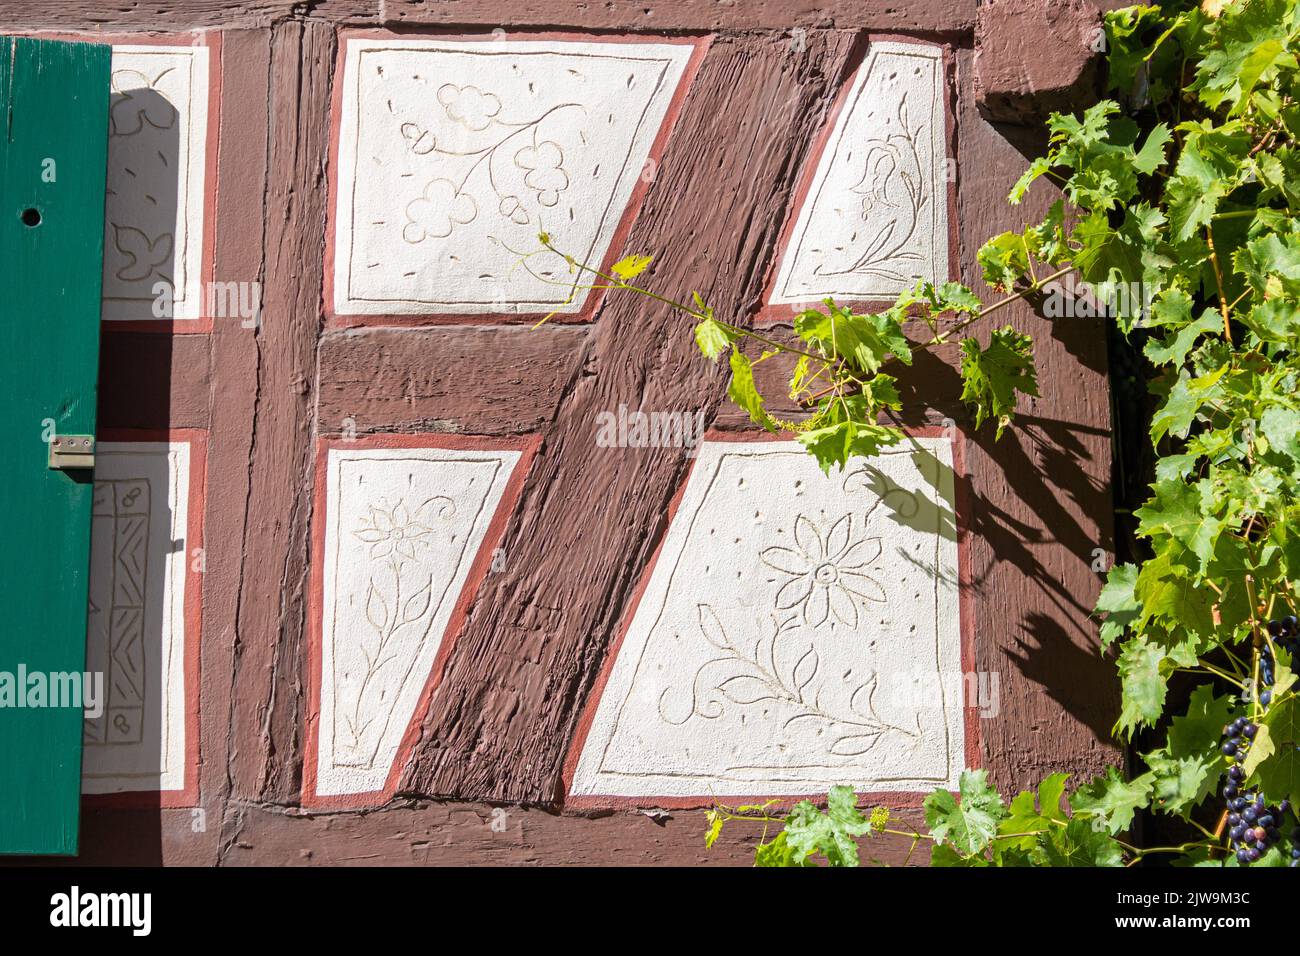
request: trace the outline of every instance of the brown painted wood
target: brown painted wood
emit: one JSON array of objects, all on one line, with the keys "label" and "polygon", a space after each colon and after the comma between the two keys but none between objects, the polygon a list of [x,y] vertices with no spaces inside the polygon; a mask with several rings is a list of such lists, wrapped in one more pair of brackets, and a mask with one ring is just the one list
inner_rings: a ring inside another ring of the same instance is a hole
[{"label": "brown painted wood", "polygon": [[246,519],[239,539],[244,557],[239,590],[230,730],[232,749],[229,770],[233,796],[289,801],[299,790],[306,589],[317,337],[320,333],[328,109],[336,36],[330,25],[313,21],[286,21],[271,30],[264,240],[262,327],[256,333],[257,357]]},{"label": "brown painted wood", "polygon": [[[1094,319],[1050,320],[1023,304],[1007,308],[974,334],[1009,323],[1034,336],[1041,398],[1022,401],[1016,425],[995,442],[990,430],[975,431],[972,418],[960,401],[959,354],[956,344],[919,357],[913,369],[896,368],[904,407],[898,419],[910,427],[954,421],[966,437],[966,508],[958,521],[969,536],[977,669],[998,675],[1002,708],[996,716],[978,721],[982,763],[1002,788],[1025,788],[1053,771],[1072,772],[1078,779],[1119,761],[1121,752],[1108,732],[1118,714],[1119,687],[1113,664],[1099,656],[1095,624],[1088,619],[1102,580],[1091,568],[1098,548],[1113,553],[1109,387],[1104,324]],[[1040,220],[1060,192],[1041,180],[1019,208],[1007,204],[1006,196],[1028,159],[1044,147],[1024,129],[993,127],[979,115],[974,102],[970,49],[958,52],[957,91],[958,224],[961,278],[989,303],[1003,297],[983,285],[975,255],[987,237]],[[756,376],[776,415],[792,416],[800,410],[784,399],[788,368],[766,362]],[[751,429],[746,413],[725,405],[717,416],[716,427],[735,430]],[[914,341],[923,341],[926,326],[916,323],[906,329]],[[794,340],[788,324],[772,327],[775,337]]]},{"label": "brown painted wood", "polygon": [[[401,789],[437,795],[472,795],[479,799],[550,803],[557,800],[561,764],[583,701],[638,576],[662,531],[668,503],[688,463],[678,450],[601,449],[596,446],[597,414],[625,403],[631,408],[715,411],[727,384],[721,368],[701,364],[684,318],[633,297],[608,298],[594,328],[583,372],[563,401],[555,424],[543,430],[544,442],[505,540],[506,570],[485,581],[436,691]],[[653,282],[662,289],[698,289],[722,314],[741,315],[760,292],[799,164],[798,157],[826,111],[855,38],[852,33],[828,32],[811,37],[807,51],[796,54],[780,36],[718,37],[703,63],[626,248],[658,256]]]},{"label": "brown painted wood", "polygon": [[588,336],[588,328],[556,325],[534,330],[526,328],[461,327],[356,329],[326,333],[320,345],[321,386],[317,412],[321,434],[337,434],[350,427],[357,433],[455,431],[489,435],[534,433],[553,419],[562,397],[579,372]]},{"label": "brown painted wood", "polygon": [[955,33],[973,30],[976,0],[908,0],[902,3],[888,0],[741,0],[731,3],[714,0],[589,0],[575,3],[564,0],[515,0],[506,6],[491,0],[387,0],[382,11],[387,24],[448,24],[477,23],[497,25],[507,29],[514,25],[542,26],[579,25],[586,29],[691,30],[761,30],[788,31],[796,28],[827,27],[853,29],[899,30]]},{"label": "brown painted wood", "polygon": [[[258,402],[259,341],[256,331],[235,322],[217,322],[209,336],[214,385],[208,449],[207,510],[205,515],[208,549],[205,575],[200,714],[202,727],[201,802],[207,816],[204,837],[191,836],[191,842],[207,843],[212,862],[218,859],[225,802],[231,790],[231,756],[244,749],[244,742],[232,736],[235,709],[233,685],[240,645],[237,627],[247,557],[244,541],[250,501],[250,464]],[[264,29],[225,32],[221,52],[223,102],[217,170],[218,191],[214,271],[215,281],[264,281],[263,257],[268,141],[271,118],[265,109],[236,108],[242,104],[269,104],[270,32]],[[163,819],[164,847],[168,829]]]},{"label": "brown painted wood", "polygon": [[296,0],[142,0],[110,9],[100,0],[0,0],[0,20],[8,30],[28,29],[93,30],[97,29],[172,30],[257,27],[298,15],[331,22],[364,25],[472,25],[501,28],[567,26],[589,29],[658,30],[788,30],[813,27],[963,33],[973,30],[977,0],[743,0],[727,3],[711,0],[541,0],[372,0],[318,0],[307,5]]},{"label": "brown painted wood", "polygon": [[207,428],[210,392],[208,342],[205,336],[123,332],[106,328],[101,334],[100,363],[99,423],[101,429],[126,428],[166,429],[171,428]]},{"label": "brown painted wood", "polygon": [[[1113,550],[1110,484],[1110,412],[1105,329],[1100,319],[1050,320],[1023,303],[1002,311],[996,321],[1033,334],[1041,398],[1022,401],[1016,425],[995,443],[991,434],[964,428],[968,437],[970,555],[976,600],[977,667],[1001,675],[1001,710],[995,718],[979,721],[985,761],[999,786],[1022,788],[1055,771],[1072,772],[1078,779],[1119,761],[1120,752],[1108,732],[1118,714],[1119,685],[1113,664],[1099,656],[1096,624],[1088,618],[1103,579],[1091,568],[1095,549]],[[989,236],[1039,220],[1060,193],[1041,180],[1021,206],[1009,206],[1004,198],[1028,160],[1045,146],[1042,142],[1023,142],[1023,154],[1006,136],[1024,135],[1011,128],[994,128],[983,120],[972,101],[972,53],[964,50],[959,58],[959,208],[962,278],[990,302],[994,294],[982,285],[975,253]],[[918,386],[956,394],[955,356],[916,369]]]},{"label": "brown painted wood", "polygon": [[[554,814],[540,809],[419,800],[399,802],[381,812],[310,814],[294,809],[249,804],[231,807],[220,864],[234,866],[534,866],[538,865],[705,866],[751,866],[760,828],[729,823],[714,848],[705,850],[703,836],[707,826],[703,811],[674,811],[660,822],[640,812],[619,812],[596,817]],[[81,856],[75,861],[38,861],[42,865],[201,865],[212,862],[196,852],[189,811],[162,811],[160,839],[142,842],[138,835],[150,825],[157,827],[156,811],[107,809],[87,811]],[[893,865],[923,865],[929,861],[925,845],[908,858],[908,839],[886,836],[862,843],[861,861]],[[899,815],[911,826],[922,826],[921,813],[912,810]],[[494,813],[504,812],[504,829],[492,830]]]},{"label": "brown painted wood", "polygon": [[[749,843],[738,833],[710,855],[702,851],[702,815],[677,812],[664,829],[638,813],[592,818],[511,808],[508,834],[492,833],[484,800],[557,804],[560,767],[578,716],[633,587],[664,530],[666,507],[688,464],[673,451],[597,449],[596,415],[621,403],[650,410],[704,409],[724,428],[745,425],[723,397],[727,375],[698,358],[684,320],[631,297],[611,297],[593,325],[539,330],[485,326],[320,332],[328,107],[334,60],[333,20],[364,22],[372,4],[317,4],[310,18],[224,34],[214,279],[264,283],[263,327],[255,332],[227,322],[198,337],[107,333],[106,386],[106,425],[210,428],[201,690],[203,831],[188,810],[96,810],[85,815],[88,862],[540,862],[749,863]],[[313,430],[334,434],[348,416],[362,432],[450,428],[474,434],[542,433],[544,442],[505,541],[506,571],[489,577],[455,646],[402,785],[405,791],[476,802],[395,804],[377,812],[304,815],[295,810],[302,757],[305,615]],[[1088,773],[1118,759],[1107,733],[1118,698],[1113,666],[1099,659],[1087,613],[1100,582],[1090,567],[1093,548],[1110,548],[1109,456],[1104,337],[1090,319],[1051,324],[1023,306],[999,317],[1035,334],[1043,394],[999,443],[969,430],[951,348],[902,377],[908,424],[954,419],[965,430],[978,666],[1000,674],[1001,712],[980,724],[984,763],[1002,786],[1025,784],[1054,769]],[[805,53],[792,50],[787,27],[827,9],[838,26],[884,25],[871,17],[913,16],[914,29],[961,34],[967,3],[919,3],[892,14],[881,3],[717,4],[686,0],[587,7],[551,0],[528,0],[511,8],[511,24],[659,29],[762,28],[769,32],[718,37],[697,80],[627,247],[657,254],[652,283],[663,290],[700,291],[723,312],[742,316],[755,308],[807,147],[841,81],[856,36],[849,30],[812,30]],[[960,257],[965,281],[976,281],[975,251],[986,236],[1038,215],[1053,197],[1044,183],[1020,209],[1003,201],[1034,143],[1017,146],[979,117],[971,98],[971,50],[957,57]],[[43,5],[0,0],[0,15],[15,25],[155,27],[282,20],[289,5],[180,0],[108,14],[91,0]],[[493,25],[501,5],[465,0],[424,15],[443,23]],[[408,23],[407,4],[389,1],[388,20]]]}]

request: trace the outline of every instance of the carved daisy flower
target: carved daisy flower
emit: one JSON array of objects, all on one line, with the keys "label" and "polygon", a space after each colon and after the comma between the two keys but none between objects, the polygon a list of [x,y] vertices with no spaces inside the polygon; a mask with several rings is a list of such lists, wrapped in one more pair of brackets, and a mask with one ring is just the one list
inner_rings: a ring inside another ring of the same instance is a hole
[{"label": "carved daisy flower", "polygon": [[796,548],[775,546],[765,549],[760,556],[763,563],[790,578],[776,594],[775,605],[780,611],[800,607],[804,622],[813,629],[826,623],[831,614],[846,627],[855,628],[858,623],[857,601],[885,602],[886,596],[883,586],[867,573],[879,559],[882,549],[880,539],[872,537],[853,540],[853,515],[847,514],[837,520],[824,536],[811,520],[801,515],[796,519],[794,531]]},{"label": "carved daisy flower", "polygon": [[437,91],[437,98],[449,117],[454,121],[473,131],[481,131],[491,125],[501,108],[500,99],[494,94],[486,93],[474,86],[457,86],[453,84],[445,84]]},{"label": "carved daisy flower", "polygon": [[443,238],[450,235],[455,225],[473,221],[477,215],[477,204],[469,194],[460,192],[455,184],[446,179],[435,179],[427,184],[421,196],[408,203],[405,210],[407,221],[402,234],[405,241],[415,245],[429,238]]},{"label": "carved daisy flower", "polygon": [[393,555],[414,560],[420,547],[429,547],[428,538],[434,533],[429,524],[435,516],[447,517],[454,512],[454,505],[449,498],[438,496],[426,501],[411,513],[404,501],[399,501],[395,507],[387,508],[382,501],[377,505],[372,505],[360,528],[353,532],[354,536],[368,545],[371,559],[379,559]]},{"label": "carved daisy flower", "polygon": [[516,153],[514,159],[517,166],[527,171],[524,183],[538,194],[538,201],[542,206],[554,207],[559,201],[559,194],[569,186],[569,177],[563,168],[564,156],[562,148],[553,141],[547,140],[533,146],[526,146]]}]

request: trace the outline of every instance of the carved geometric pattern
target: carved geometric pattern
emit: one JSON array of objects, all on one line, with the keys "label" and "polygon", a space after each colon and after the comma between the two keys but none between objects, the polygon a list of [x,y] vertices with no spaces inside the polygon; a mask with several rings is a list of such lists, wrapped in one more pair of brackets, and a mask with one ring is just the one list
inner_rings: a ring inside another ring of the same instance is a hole
[{"label": "carved geometric pattern", "polygon": [[368,793],[382,790],[430,673],[455,606],[521,453],[515,450],[412,448],[331,448],[327,460],[322,602],[320,722],[315,792],[320,796]]},{"label": "carved geometric pattern", "polygon": [[347,42],[338,151],[334,305],[337,314],[390,314],[579,312],[587,294],[575,277],[539,259],[520,264],[520,252],[536,249],[538,232],[549,232],[558,247],[587,263],[601,263],[627,207],[694,48],[693,44],[487,39],[478,41],[369,39],[349,38]]},{"label": "carved geometric pattern", "polygon": [[879,41],[871,45],[864,64],[857,70],[819,160],[778,268],[770,303],[802,303],[832,296],[846,301],[893,296],[922,278],[940,283],[949,273],[943,58],[939,47]]},{"label": "carved geometric pattern", "polygon": [[951,443],[943,439],[911,438],[902,445],[826,477],[797,442],[704,442],[678,507],[607,676],[574,772],[570,791],[577,796],[666,797],[820,793],[839,781],[867,791],[911,791],[952,784],[963,765],[962,703],[952,692],[961,668]]},{"label": "carved geometric pattern", "polygon": [[102,442],[97,447],[93,502],[87,670],[103,674],[105,701],[102,715],[84,723],[83,793],[180,790],[185,788],[185,611],[187,516],[190,476],[190,443]]},{"label": "carved geometric pattern", "polygon": [[[206,145],[208,124],[208,48],[200,46],[115,45],[112,53],[102,317],[107,320],[153,321],[200,318],[202,311],[201,265],[203,252]],[[171,288],[172,315],[154,315],[159,283]]]}]

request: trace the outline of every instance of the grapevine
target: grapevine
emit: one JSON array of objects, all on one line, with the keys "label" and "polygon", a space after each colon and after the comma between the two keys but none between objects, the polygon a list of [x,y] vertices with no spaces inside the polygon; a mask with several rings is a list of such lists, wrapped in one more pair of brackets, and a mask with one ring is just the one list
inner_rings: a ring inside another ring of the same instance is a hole
[{"label": "grapevine", "polygon": [[[558,256],[593,287],[641,294],[690,318],[701,353],[730,365],[729,397],[765,430],[791,432],[826,472],[904,440],[895,372],[922,350],[955,349],[973,427],[1013,427],[1018,402],[1039,392],[1032,337],[989,318],[1013,301],[1037,301],[1055,280],[1075,275],[1111,320],[1117,431],[1140,428],[1155,473],[1131,517],[1129,559],[1109,568],[1096,607],[1101,648],[1115,661],[1122,701],[1113,732],[1121,742],[1153,740],[1130,777],[1115,770],[1071,786],[1059,773],[1005,801],[981,770],[962,773],[956,793],[938,789],[925,800],[925,831],[911,828],[884,808],[864,816],[850,787],[833,788],[824,810],[805,800],[784,814],[763,807],[715,807],[709,817],[709,844],[729,822],[760,826],[759,865],[857,865],[859,843],[881,837],[928,845],[933,866],[1130,865],[1158,858],[1198,866],[1300,866],[1300,701],[1293,661],[1300,644],[1300,495],[1300,167],[1300,0],[1170,0],[1105,13],[1107,97],[1076,114],[1048,117],[1049,151],[1032,163],[1008,196],[1015,205],[1044,178],[1061,193],[1042,222],[990,238],[977,254],[983,281],[996,295],[990,304],[960,282],[919,282],[882,312],[860,315],[831,301],[795,316],[789,337],[719,316],[698,293],[685,304],[634,283],[652,259],[633,255],[602,272],[567,255],[544,234],[534,255]],[[789,362],[789,396],[807,412],[793,421],[773,415],[754,378],[756,364]],[[1180,837],[1169,846],[1139,846],[1131,834],[1140,813],[1161,818]],[[1170,682],[1176,673],[1196,680],[1190,692]]]}]

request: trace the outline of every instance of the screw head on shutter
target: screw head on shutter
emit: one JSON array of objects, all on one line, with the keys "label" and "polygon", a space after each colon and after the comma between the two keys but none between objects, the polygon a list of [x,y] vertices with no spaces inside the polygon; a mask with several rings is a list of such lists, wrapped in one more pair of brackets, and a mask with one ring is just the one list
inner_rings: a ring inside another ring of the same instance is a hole
[{"label": "screw head on shutter", "polygon": [[49,442],[48,465],[49,469],[94,469],[94,459],[95,439],[93,435],[57,435]]}]

